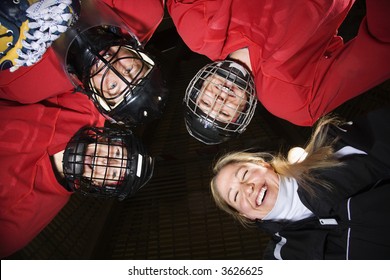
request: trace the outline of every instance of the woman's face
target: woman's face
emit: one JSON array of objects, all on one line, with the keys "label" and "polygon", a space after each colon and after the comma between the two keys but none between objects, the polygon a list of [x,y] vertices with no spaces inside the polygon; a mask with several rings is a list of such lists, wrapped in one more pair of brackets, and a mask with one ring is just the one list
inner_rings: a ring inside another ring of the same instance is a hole
[{"label": "woman's face", "polygon": [[116,146],[104,144],[89,144],[87,147],[84,162],[84,172],[83,176],[87,178],[91,178],[92,182],[96,185],[102,186],[106,184],[110,185],[114,185],[122,181],[125,175],[127,163],[127,150],[122,146],[118,145]]},{"label": "woman's face", "polygon": [[237,120],[239,113],[244,110],[247,99],[246,92],[233,83],[222,77],[216,74],[212,74],[204,82],[197,100],[198,107],[205,113],[219,121],[226,123],[233,122]]},{"label": "woman's face", "polygon": [[242,215],[252,220],[259,219],[263,219],[272,209],[275,205],[279,189],[279,180],[278,176],[268,163],[259,164],[249,163],[235,163],[224,166],[216,178],[216,187],[218,192],[226,203],[237,210]]},{"label": "woman's face", "polygon": [[[106,51],[102,55],[124,78],[128,83],[136,84],[145,76],[150,68],[148,65],[143,62],[137,54],[126,48],[117,46],[113,46]],[[91,69],[91,83],[96,90],[107,99],[110,99],[106,102],[111,106],[114,106],[120,103],[123,99],[123,93],[127,91],[128,84],[124,81],[115,73],[110,69],[107,68],[103,61],[99,60]]]}]

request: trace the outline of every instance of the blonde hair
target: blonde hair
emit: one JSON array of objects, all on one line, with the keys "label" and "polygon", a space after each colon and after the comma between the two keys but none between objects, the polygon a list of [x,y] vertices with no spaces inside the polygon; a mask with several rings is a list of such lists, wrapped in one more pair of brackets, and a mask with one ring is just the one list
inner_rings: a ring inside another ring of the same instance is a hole
[{"label": "blonde hair", "polygon": [[252,163],[259,164],[267,162],[271,165],[275,172],[283,176],[295,178],[300,186],[312,196],[316,196],[316,192],[312,187],[313,183],[318,184],[329,190],[332,188],[327,182],[321,181],[313,175],[313,171],[336,166],[341,164],[334,156],[334,151],[333,146],[337,139],[328,137],[328,132],[330,125],[340,125],[342,122],[336,117],[329,116],[321,118],[318,122],[316,128],[313,132],[309,141],[304,149],[307,153],[306,158],[301,162],[291,163],[280,153],[273,155],[269,153],[259,152],[239,151],[227,153],[218,159],[213,168],[213,177],[210,184],[212,195],[218,207],[231,215],[245,227],[250,226],[254,222],[246,218],[234,208],[227,204],[217,190],[216,179],[219,173],[225,166],[238,163]]}]

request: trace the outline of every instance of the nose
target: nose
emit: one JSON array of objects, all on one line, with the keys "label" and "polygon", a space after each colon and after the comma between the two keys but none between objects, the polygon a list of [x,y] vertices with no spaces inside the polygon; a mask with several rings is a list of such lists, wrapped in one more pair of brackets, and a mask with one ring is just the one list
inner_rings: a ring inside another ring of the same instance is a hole
[{"label": "nose", "polygon": [[129,74],[128,68],[125,64],[123,60],[118,60],[115,64],[115,68],[119,70],[123,75],[125,75]]},{"label": "nose", "polygon": [[103,157],[95,157],[94,167],[95,175],[99,175],[100,176],[104,175],[107,167],[107,158]]},{"label": "nose", "polygon": [[120,59],[115,62],[115,69],[117,69],[124,77],[129,76],[131,80],[135,77],[133,77],[130,75],[131,71],[131,69],[128,61],[127,63],[125,59]]},{"label": "nose", "polygon": [[244,186],[244,190],[246,194],[251,195],[254,191],[254,187],[255,187],[254,183],[245,183]]},{"label": "nose", "polygon": [[220,87],[219,93],[217,97],[217,99],[223,102],[224,101],[227,99],[228,99],[229,95],[227,90],[224,89],[224,87]]},{"label": "nose", "polygon": [[107,159],[106,157],[98,156],[97,155],[95,162],[96,160],[96,165],[99,166],[105,166],[107,163]]}]

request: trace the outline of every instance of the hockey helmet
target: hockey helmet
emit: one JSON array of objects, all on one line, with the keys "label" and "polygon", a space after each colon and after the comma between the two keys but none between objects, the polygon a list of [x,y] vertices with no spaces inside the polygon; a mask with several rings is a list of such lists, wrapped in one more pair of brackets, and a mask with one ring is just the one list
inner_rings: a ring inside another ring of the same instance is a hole
[{"label": "hockey helmet", "polygon": [[234,61],[226,60],[211,63],[203,67],[194,77],[190,82],[187,88],[183,102],[185,107],[185,121],[186,127],[190,135],[202,142],[209,145],[218,144],[237,137],[246,130],[254,114],[257,103],[256,91],[253,79],[249,71],[240,64]]},{"label": "hockey helmet", "polygon": [[99,197],[116,197],[121,200],[136,193],[141,188],[150,180],[153,174],[154,160],[147,152],[144,146],[133,134],[129,129],[109,127],[84,127],[75,134],[68,143],[64,152],[63,161],[63,170],[69,189],[76,191],[80,191],[84,194]]},{"label": "hockey helmet", "polygon": [[80,20],[60,37],[53,46],[65,66],[65,70],[77,90],[88,95],[102,114],[114,122],[121,122],[131,125],[141,124],[161,117],[168,93],[159,65],[152,56],[144,48],[132,31],[110,7],[101,1],[82,0]]}]

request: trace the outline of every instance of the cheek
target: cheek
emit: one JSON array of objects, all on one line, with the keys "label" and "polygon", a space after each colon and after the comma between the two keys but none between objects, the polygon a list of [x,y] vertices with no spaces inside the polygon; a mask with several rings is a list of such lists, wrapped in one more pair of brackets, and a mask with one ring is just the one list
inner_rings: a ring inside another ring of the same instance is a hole
[{"label": "cheek", "polygon": [[216,92],[215,85],[211,83],[207,85],[205,89],[203,94],[204,94],[205,97],[209,99],[213,99],[216,95]]},{"label": "cheek", "polygon": [[266,204],[270,211],[273,208],[276,202],[278,194],[278,190],[276,189],[271,189],[272,193],[270,193],[269,198],[270,199],[268,199]]},{"label": "cheek", "polygon": [[238,99],[232,99],[230,100],[229,101],[229,102],[225,104],[225,106],[228,110],[232,112],[236,112],[236,108],[237,108],[240,102],[240,100]]},{"label": "cheek", "polygon": [[143,72],[147,67],[145,65],[145,68],[142,61],[137,59],[138,60],[134,60],[133,65],[136,69],[136,70],[141,71],[141,68]]},{"label": "cheek", "polygon": [[247,201],[243,200],[237,204],[236,210],[238,211],[238,212],[247,216],[252,214],[253,210],[254,210],[251,205]]},{"label": "cheek", "polygon": [[242,112],[244,111],[245,107],[245,103],[242,103],[238,105],[238,107],[237,111]]},{"label": "cheek", "polygon": [[246,96],[246,92],[238,88],[237,89],[236,93],[240,100],[243,102],[247,100]]},{"label": "cheek", "polygon": [[87,178],[91,177],[92,172],[91,168],[87,165],[84,165],[84,171],[83,176]]},{"label": "cheek", "polygon": [[211,93],[207,92],[207,93],[205,92],[202,96],[201,100],[205,103],[208,104],[207,107],[212,107],[212,105],[214,101],[215,100],[211,97]]},{"label": "cheek", "polygon": [[257,169],[256,169],[253,174],[253,178],[256,179],[256,183],[263,185],[264,184],[268,184],[270,179],[267,176],[268,169],[265,167],[261,167]]},{"label": "cheek", "polygon": [[250,208],[249,210],[249,208],[244,211],[240,212],[243,216],[251,220],[261,219],[260,215],[255,210]]},{"label": "cheek", "polygon": [[144,77],[145,77],[146,74],[148,70],[147,67],[143,67],[142,69],[142,64],[138,67],[140,68],[136,71],[139,72],[138,77],[138,79],[140,79]]},{"label": "cheek", "polygon": [[96,75],[94,75],[91,79],[92,84],[95,88],[99,87],[102,79],[102,77],[100,73]]},{"label": "cheek", "polygon": [[270,210],[271,209],[267,210],[268,206],[258,207],[260,208],[254,208],[248,203],[246,204],[239,205],[241,209],[240,209],[239,213],[243,214],[246,218],[253,220],[260,219],[264,218],[264,217]]}]

